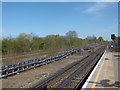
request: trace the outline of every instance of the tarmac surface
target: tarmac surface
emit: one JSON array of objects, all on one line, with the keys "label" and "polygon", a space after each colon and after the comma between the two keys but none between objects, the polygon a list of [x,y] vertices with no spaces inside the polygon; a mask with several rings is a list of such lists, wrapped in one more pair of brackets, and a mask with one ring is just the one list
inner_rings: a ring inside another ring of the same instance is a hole
[{"label": "tarmac surface", "polygon": [[88,78],[86,82],[85,83],[82,88],[101,88],[105,89],[108,88],[114,90],[112,89],[116,89],[118,90],[119,87],[119,90],[120,90],[120,76],[119,78],[120,74],[119,70],[120,66],[120,52],[111,52],[108,50],[106,50],[96,66],[89,77]]}]

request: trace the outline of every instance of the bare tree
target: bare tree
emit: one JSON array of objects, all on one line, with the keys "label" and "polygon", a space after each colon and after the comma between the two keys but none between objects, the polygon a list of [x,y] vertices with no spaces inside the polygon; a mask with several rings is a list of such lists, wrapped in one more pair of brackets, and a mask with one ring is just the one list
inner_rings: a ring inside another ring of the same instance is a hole
[{"label": "bare tree", "polygon": [[71,30],[67,32],[66,35],[66,36],[73,37],[78,37],[78,35],[76,31],[74,29],[73,31]]}]

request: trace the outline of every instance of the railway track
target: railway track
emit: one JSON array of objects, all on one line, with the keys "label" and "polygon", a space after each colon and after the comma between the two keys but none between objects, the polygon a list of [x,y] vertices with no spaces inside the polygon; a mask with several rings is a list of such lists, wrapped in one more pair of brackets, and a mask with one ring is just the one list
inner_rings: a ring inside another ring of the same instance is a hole
[{"label": "railway track", "polygon": [[33,88],[44,88],[42,89],[49,88],[69,88],[76,89],[81,88],[82,84],[83,84],[90,73],[94,67],[95,65],[96,64],[103,53],[105,49],[105,46],[102,46],[100,47],[95,51],[92,52],[87,56],[77,62],[74,63],[68,66],[61,70],[57,73],[49,77],[43,81],[32,87]]},{"label": "railway track", "polygon": [[41,58],[30,60],[24,61],[17,63],[5,66],[0,67],[0,78],[4,78],[9,76],[14,75],[21,72],[32,69],[33,68],[39,67],[46,64],[50,63],[54,61],[60,60],[64,58],[77,52],[82,52],[82,50],[86,50],[93,49],[102,45],[94,45],[96,46],[83,47],[79,47],[73,48],[63,51],[51,56]]},{"label": "railway track", "polygon": [[97,63],[103,52],[100,50],[99,52],[101,53],[96,53],[96,55],[91,57],[92,58],[88,59],[90,60],[85,63],[78,69],[73,73],[66,79],[60,84],[56,87],[58,88],[73,88],[75,90],[79,88],[79,89],[83,87],[82,86],[86,80],[86,78],[87,78],[94,67],[96,63]]}]

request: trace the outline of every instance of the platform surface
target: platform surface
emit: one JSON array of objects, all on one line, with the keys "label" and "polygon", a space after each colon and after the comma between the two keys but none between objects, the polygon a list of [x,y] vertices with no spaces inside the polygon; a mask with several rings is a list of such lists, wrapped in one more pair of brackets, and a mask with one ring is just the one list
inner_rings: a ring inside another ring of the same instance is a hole
[{"label": "platform surface", "polygon": [[119,77],[118,66],[119,65],[120,67],[120,53],[116,52],[111,52],[108,50],[107,49],[101,58],[96,66],[87,80],[83,86],[83,88],[108,88],[115,89],[119,87],[115,85],[117,84],[116,83],[120,81]]}]

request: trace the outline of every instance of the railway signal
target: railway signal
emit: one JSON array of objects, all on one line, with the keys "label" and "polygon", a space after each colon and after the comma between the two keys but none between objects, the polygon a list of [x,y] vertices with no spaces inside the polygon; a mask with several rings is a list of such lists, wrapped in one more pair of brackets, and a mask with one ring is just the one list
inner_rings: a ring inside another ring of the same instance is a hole
[{"label": "railway signal", "polygon": [[114,42],[115,38],[115,34],[111,34],[111,38]]}]

